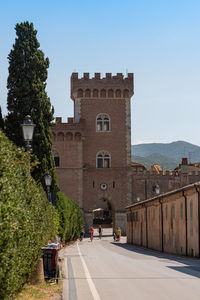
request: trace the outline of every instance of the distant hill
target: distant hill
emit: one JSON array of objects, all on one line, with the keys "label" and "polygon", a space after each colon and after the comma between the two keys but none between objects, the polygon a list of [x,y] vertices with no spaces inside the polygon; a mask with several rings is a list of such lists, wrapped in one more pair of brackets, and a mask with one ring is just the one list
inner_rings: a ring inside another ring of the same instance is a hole
[{"label": "distant hill", "polygon": [[168,144],[160,143],[143,144],[135,145],[131,145],[132,156],[132,160],[136,162],[144,164],[148,170],[152,164],[157,163],[165,170],[173,170],[180,163],[183,156],[188,157],[188,161],[192,163],[196,162],[200,162],[200,147],[187,142],[181,141],[169,143]]},{"label": "distant hill", "polygon": [[142,164],[148,169],[150,169],[152,165],[156,163],[160,165],[161,166],[163,170],[173,170],[178,164],[179,166],[180,161],[163,155],[154,153],[154,154],[151,155],[146,157],[134,156],[133,154],[132,159],[132,161],[137,162]]}]

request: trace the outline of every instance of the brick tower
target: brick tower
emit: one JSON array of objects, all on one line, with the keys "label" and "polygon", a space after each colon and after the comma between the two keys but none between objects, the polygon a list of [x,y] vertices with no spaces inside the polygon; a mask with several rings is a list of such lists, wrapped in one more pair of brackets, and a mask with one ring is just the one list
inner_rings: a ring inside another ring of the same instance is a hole
[{"label": "brick tower", "polygon": [[95,77],[90,79],[88,73],[84,73],[83,78],[78,78],[78,73],[73,73],[71,77],[71,97],[74,102],[74,118],[69,118],[67,123],[62,123],[61,118],[56,118],[56,125],[52,128],[53,140],[53,150],[55,159],[57,166],[57,172],[61,191],[77,202],[83,211],[87,230],[93,224],[93,210],[99,208],[104,208],[107,202],[112,209],[112,219],[114,228],[120,226],[123,234],[125,232],[126,222],[125,207],[132,203],[131,151],[130,100],[133,94],[133,74],[129,73],[127,78],[123,78],[123,74],[119,73],[115,76],[110,73],[106,73],[106,78],[101,78],[99,73],[95,73]]}]

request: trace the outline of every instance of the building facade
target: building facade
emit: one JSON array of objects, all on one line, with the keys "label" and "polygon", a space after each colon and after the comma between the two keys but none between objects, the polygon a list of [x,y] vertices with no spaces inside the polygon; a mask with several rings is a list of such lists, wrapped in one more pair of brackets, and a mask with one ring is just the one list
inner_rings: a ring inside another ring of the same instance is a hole
[{"label": "building facade", "polygon": [[132,204],[132,179],[131,156],[131,138],[130,101],[134,91],[133,86],[133,74],[129,73],[125,79],[120,72],[115,77],[110,73],[106,73],[106,78],[101,78],[99,73],[95,73],[94,78],[90,78],[88,73],[84,73],[83,77],[79,78],[77,73],[73,73],[71,77],[71,97],[74,102],[74,118],[68,118],[68,123],[62,123],[61,118],[56,118],[56,124],[52,127],[53,149],[59,183],[61,191],[67,196],[76,201],[83,212],[87,231],[93,223],[93,210],[100,208],[111,208],[112,212],[112,220],[114,228],[120,226],[124,234],[126,230],[126,219],[125,206]]},{"label": "building facade", "polygon": [[157,187],[159,187],[159,193],[163,193],[177,189],[200,180],[200,164],[192,165],[188,163],[186,158],[183,159],[181,164],[173,171],[169,171],[163,172],[158,165],[154,165],[150,171],[147,171],[143,165],[131,162],[131,127],[130,104],[131,98],[134,92],[134,81],[133,74],[130,72],[126,78],[120,72],[115,76],[107,72],[105,78],[101,78],[100,73],[95,73],[94,77],[90,78],[88,73],[84,73],[83,77],[79,78],[77,73],[73,73],[71,77],[71,97],[74,103],[74,118],[68,118],[68,122],[64,123],[61,118],[56,117],[56,123],[52,128],[53,151],[56,164],[56,168],[60,189],[65,195],[77,202],[84,215],[87,231],[93,223],[93,212],[100,208],[108,211],[112,216],[112,221],[114,229],[120,225],[123,234],[126,230],[126,221],[125,206],[156,196],[157,192]]},{"label": "building facade", "polygon": [[183,158],[181,164],[173,171],[162,171],[158,165],[154,165],[151,169],[147,171],[142,165],[138,164],[132,163],[132,198],[133,196],[132,203],[155,197],[157,193],[156,188],[158,185],[159,189],[159,193],[163,193],[177,189],[196,182],[200,181],[200,169],[199,164],[188,164],[187,158]]}]

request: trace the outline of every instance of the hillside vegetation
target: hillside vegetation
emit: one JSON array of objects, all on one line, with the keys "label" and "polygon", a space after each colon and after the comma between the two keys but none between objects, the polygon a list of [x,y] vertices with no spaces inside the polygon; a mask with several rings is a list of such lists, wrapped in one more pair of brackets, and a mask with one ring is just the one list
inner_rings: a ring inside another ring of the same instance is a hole
[{"label": "hillside vegetation", "polygon": [[200,162],[200,147],[183,141],[173,142],[168,144],[160,143],[142,144],[136,145],[132,145],[131,149],[132,153],[132,160],[136,162],[141,163],[148,169],[150,168],[152,164],[156,163],[160,165],[164,170],[173,170],[176,166],[180,164],[183,156],[188,157],[188,161],[192,163],[196,162]]},{"label": "hillside vegetation", "polygon": [[147,169],[150,169],[153,164],[159,164],[163,170],[172,170],[180,163],[179,161],[168,157],[157,153],[150,155],[146,157],[134,156],[132,156],[132,161],[143,164]]}]

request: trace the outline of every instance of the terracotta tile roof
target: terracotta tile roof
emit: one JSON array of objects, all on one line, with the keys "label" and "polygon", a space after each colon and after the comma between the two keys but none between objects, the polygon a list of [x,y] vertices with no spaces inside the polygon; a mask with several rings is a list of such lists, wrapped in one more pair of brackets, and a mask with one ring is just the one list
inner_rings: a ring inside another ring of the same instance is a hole
[{"label": "terracotta tile roof", "polygon": [[156,164],[153,164],[150,170],[150,174],[151,172],[155,172],[159,174],[159,173],[163,171],[160,165]]},{"label": "terracotta tile roof", "polygon": [[146,169],[146,167],[140,163],[135,162],[131,162],[131,167],[140,167],[144,169],[145,171]]}]

